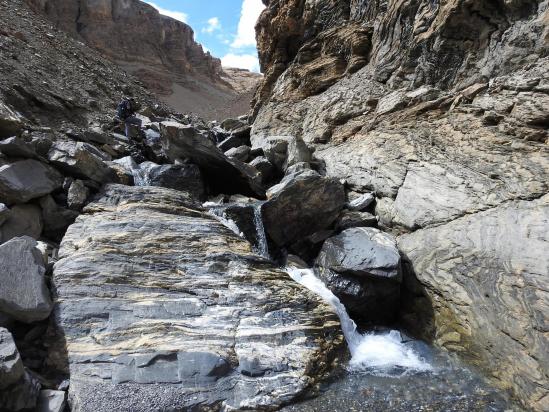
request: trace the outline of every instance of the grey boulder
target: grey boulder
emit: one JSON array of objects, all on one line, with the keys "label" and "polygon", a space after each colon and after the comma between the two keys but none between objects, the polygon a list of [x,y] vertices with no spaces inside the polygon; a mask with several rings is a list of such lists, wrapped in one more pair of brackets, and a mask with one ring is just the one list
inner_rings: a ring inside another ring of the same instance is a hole
[{"label": "grey boulder", "polygon": [[7,329],[0,327],[0,410],[4,411],[13,412],[28,410],[35,410],[38,396],[41,387],[40,383],[26,372],[23,365],[21,357],[11,334]]},{"label": "grey boulder", "polygon": [[350,312],[368,320],[388,322],[394,320],[399,309],[400,283],[402,279],[401,258],[394,237],[375,228],[352,228],[344,231],[340,234],[329,239],[325,242],[315,264],[318,269],[320,276],[331,290],[342,300]]},{"label": "grey boulder", "polygon": [[62,186],[63,180],[62,176],[54,169],[36,160],[29,159],[10,164],[0,167],[0,199],[7,204],[24,203],[32,199],[40,197],[50,193]]},{"label": "grey boulder", "polygon": [[375,196],[371,193],[367,193],[359,196],[352,200],[348,203],[347,207],[349,210],[358,211],[362,211],[369,207],[374,201],[375,200]]},{"label": "grey boulder", "polygon": [[0,243],[5,242],[15,237],[24,236],[28,236],[38,240],[42,232],[43,228],[42,209],[34,204],[26,204],[24,205],[16,205],[11,208],[4,224],[0,228]]},{"label": "grey boulder", "polygon": [[70,366],[71,377],[69,398],[73,412],[109,412],[113,410],[139,412],[154,410],[274,410],[306,393],[330,367],[330,360],[343,341],[337,317],[322,300],[298,284],[290,281],[286,273],[253,253],[252,247],[203,210],[187,193],[166,188],[107,185],[97,201],[86,206],[85,211],[69,229],[63,240],[54,272],[54,284],[60,301],[56,309],[54,341],[48,341],[51,359]]},{"label": "grey boulder", "polygon": [[336,230],[341,231],[352,228],[357,227],[371,227],[377,225],[377,217],[371,214],[372,213],[344,210],[341,214],[337,221],[335,226]]},{"label": "grey boulder", "polygon": [[47,154],[48,151],[52,144],[51,139],[40,134],[36,135],[25,133],[19,136],[14,136],[0,141],[0,151],[6,155],[11,157],[28,158],[38,158]]},{"label": "grey boulder", "polygon": [[288,175],[277,185],[270,188],[267,194],[268,199],[262,208],[262,215],[265,228],[269,237],[279,246],[286,246],[314,233],[327,228],[336,220],[345,203],[345,195],[343,187],[337,180],[323,177],[310,169],[301,173]]},{"label": "grey boulder", "polygon": [[228,158],[215,144],[209,137],[201,133],[198,129],[175,122],[161,122],[162,145],[166,156],[173,161],[180,159],[188,159],[200,167],[203,174],[210,185],[216,191],[229,194],[238,193],[263,196],[264,191],[259,181],[259,174],[254,168],[235,159]]},{"label": "grey boulder", "polygon": [[0,274],[0,311],[21,322],[29,323],[46,319],[52,310],[52,303],[44,274],[45,274],[44,260],[35,240],[29,237],[19,237],[0,245],[0,266],[2,270]]},{"label": "grey boulder", "polygon": [[36,412],[63,412],[65,408],[66,404],[66,392],[62,391],[50,390],[42,390],[39,395],[37,407]]},{"label": "grey boulder", "polygon": [[236,148],[233,148],[224,153],[226,154],[225,155],[230,158],[236,159],[242,162],[247,162],[250,156],[251,149],[247,146],[243,145]]},{"label": "grey boulder", "polygon": [[74,180],[71,184],[68,191],[67,197],[67,201],[69,208],[76,210],[80,210],[84,205],[89,196],[89,189],[87,188],[82,180]]},{"label": "grey boulder", "polygon": [[66,141],[66,142],[55,142],[48,153],[48,158],[51,163],[67,173],[79,178],[89,179],[99,183],[103,183],[113,179],[114,173],[104,161],[108,157],[97,149],[89,144],[81,142]]}]

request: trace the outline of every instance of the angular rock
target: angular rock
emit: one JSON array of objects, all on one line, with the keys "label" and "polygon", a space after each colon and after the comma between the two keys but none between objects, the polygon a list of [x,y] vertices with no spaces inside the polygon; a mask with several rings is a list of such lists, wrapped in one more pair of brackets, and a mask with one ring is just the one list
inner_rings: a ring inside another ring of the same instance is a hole
[{"label": "angular rock", "polygon": [[261,149],[264,153],[266,158],[281,171],[285,171],[291,166],[298,163],[303,162],[307,163],[312,161],[312,152],[305,143],[301,137],[291,136],[267,136],[269,137],[252,138],[252,149],[256,150]]},{"label": "angular rock", "polygon": [[23,377],[25,373],[24,366],[12,336],[10,332],[7,329],[0,327],[0,392],[17,382]]},{"label": "angular rock", "polygon": [[395,238],[374,228],[351,228],[344,231],[340,234],[329,239],[325,242],[315,263],[321,277],[334,294],[339,297],[350,312],[370,321],[383,322],[389,322],[394,321],[399,310],[400,286],[402,275],[400,257]]},{"label": "angular rock", "polygon": [[9,215],[10,211],[8,207],[3,203],[0,203],[0,227],[6,221]]},{"label": "angular rock", "polygon": [[0,266],[2,270],[0,274],[0,283],[2,287],[0,291],[0,311],[19,321],[28,323],[46,319],[49,315],[53,307],[48,288],[46,284],[44,261],[41,253],[37,247],[37,241],[27,236],[12,239],[0,246]]},{"label": "angular rock", "polygon": [[86,179],[90,179],[99,183],[107,182],[113,178],[113,172],[105,162],[106,158],[102,159],[98,150],[89,144],[80,142],[55,142],[48,153],[48,158],[50,162],[62,170],[76,177]]},{"label": "angular rock", "polygon": [[546,225],[549,218],[549,194],[537,200],[509,202],[499,207],[457,219],[447,224],[417,231],[399,238],[399,246],[404,255],[409,259],[414,272],[432,304],[434,322],[429,329],[425,325],[409,324],[417,330],[423,330],[440,345],[471,357],[491,373],[491,377],[505,384],[510,383],[515,393],[536,410],[547,410],[549,389],[547,360],[549,307],[549,280],[547,273],[549,266],[549,237]]},{"label": "angular rock", "polygon": [[28,159],[0,167],[0,199],[7,204],[20,203],[24,203],[32,199],[46,195],[61,187],[63,182],[62,176],[54,169],[36,160]]},{"label": "angular rock", "polygon": [[41,386],[39,382],[28,374],[25,370],[18,350],[10,333],[7,329],[0,327],[0,410],[12,412],[27,410],[35,410],[38,396]]},{"label": "angular rock", "polygon": [[[287,275],[252,253],[251,246],[207,214],[186,193],[163,188],[108,185],[101,199],[85,207],[86,211],[68,231],[61,246],[60,257],[54,268],[54,281],[59,299],[55,320],[60,340],[66,340],[71,376],[69,396],[73,411],[112,411],[114,403],[119,411],[148,411],[153,403],[158,410],[221,409],[273,409],[293,400],[313,384],[328,365],[328,357],[342,341],[337,319],[328,306],[298,284],[290,282]],[[63,346],[50,342],[50,357],[63,363]]]},{"label": "angular rock", "polygon": [[251,148],[247,146],[240,146],[236,148],[233,148],[225,152],[225,155],[230,158],[236,159],[242,162],[246,162],[249,160]]},{"label": "angular rock", "polygon": [[221,128],[227,131],[232,131],[248,126],[246,122],[242,120],[236,119],[230,119],[230,118],[225,120],[220,124]]},{"label": "angular rock", "polygon": [[66,392],[62,391],[50,390],[41,390],[38,400],[37,408],[36,412],[62,412],[65,410],[66,402]]},{"label": "angular rock", "polygon": [[[158,165],[148,168],[146,180],[148,185],[169,188],[190,193],[197,199],[202,199],[205,194],[205,188],[200,169],[195,164],[178,164],[176,165]],[[143,163],[139,166],[143,169]]]},{"label": "angular rock", "polygon": [[377,226],[377,220],[376,216],[372,215],[371,213],[365,212],[352,211],[344,210],[336,222],[336,230],[340,231],[356,227],[360,227]]},{"label": "angular rock", "polygon": [[162,145],[166,154],[172,161],[179,159],[189,159],[200,167],[202,172],[210,186],[221,192],[230,194],[238,193],[263,196],[264,192],[260,184],[257,171],[250,166],[234,159],[227,158],[216,146],[213,141],[203,135],[195,128],[191,126],[187,126],[174,122],[161,122]]},{"label": "angular rock", "polygon": [[347,206],[348,209],[354,211],[363,211],[367,208],[374,202],[375,198],[375,196],[371,193],[366,193],[350,201]]},{"label": "angular rock", "polygon": [[261,183],[265,185],[269,183],[274,177],[276,173],[276,170],[273,164],[266,158],[262,156],[258,156],[248,164],[253,167],[258,171],[260,175]]},{"label": "angular rock", "polygon": [[38,206],[31,204],[26,204],[24,205],[16,205],[11,208],[8,217],[5,222],[0,228],[0,243],[5,242],[15,237],[24,236],[28,236],[38,240],[42,232],[43,228],[42,210]]},{"label": "angular rock", "polygon": [[50,239],[57,241],[60,241],[69,225],[73,223],[79,213],[78,211],[67,209],[57,204],[51,196],[47,196],[40,199],[40,206],[42,210],[43,231],[44,235]]},{"label": "angular rock", "polygon": [[25,133],[18,136],[14,136],[0,141],[0,152],[10,157],[33,158],[37,158],[46,154],[53,143],[50,138],[40,134],[33,134]]},{"label": "angular rock", "polygon": [[269,200],[262,206],[262,213],[265,229],[269,237],[279,246],[284,246],[295,242],[302,238],[329,227],[337,218],[345,203],[345,195],[343,187],[339,182],[333,179],[323,177],[311,170],[296,174],[288,175],[277,185],[270,188],[267,194]]},{"label": "angular rock", "polygon": [[225,152],[231,149],[239,147],[243,145],[249,144],[249,138],[248,136],[247,142],[238,135],[230,135],[230,136],[226,138],[217,145],[220,150],[224,152]]},{"label": "angular rock", "polygon": [[23,121],[24,120],[22,116],[14,111],[4,103],[0,101],[0,138],[4,138],[13,136],[17,134],[22,129],[24,124]]},{"label": "angular rock", "polygon": [[82,180],[74,180],[71,184],[68,191],[67,203],[70,208],[76,210],[80,210],[84,205],[89,196],[89,189],[87,188]]}]

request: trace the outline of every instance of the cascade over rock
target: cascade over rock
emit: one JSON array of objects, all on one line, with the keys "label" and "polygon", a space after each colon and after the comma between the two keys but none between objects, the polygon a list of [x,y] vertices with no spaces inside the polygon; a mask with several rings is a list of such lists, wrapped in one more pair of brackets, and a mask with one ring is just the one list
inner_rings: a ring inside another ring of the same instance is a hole
[{"label": "cascade over rock", "polygon": [[326,371],[334,351],[343,341],[337,317],[324,302],[288,278],[287,274],[253,253],[250,244],[241,239],[208,214],[186,193],[163,188],[108,185],[99,199],[86,207],[85,212],[69,229],[61,245],[60,258],[54,269],[54,281],[58,304],[55,315],[58,342],[51,342],[50,361],[60,368],[68,366],[71,374],[69,397],[73,411],[149,411],[152,404],[160,410],[201,408],[222,409],[252,409],[271,408],[290,401],[304,392]]}]

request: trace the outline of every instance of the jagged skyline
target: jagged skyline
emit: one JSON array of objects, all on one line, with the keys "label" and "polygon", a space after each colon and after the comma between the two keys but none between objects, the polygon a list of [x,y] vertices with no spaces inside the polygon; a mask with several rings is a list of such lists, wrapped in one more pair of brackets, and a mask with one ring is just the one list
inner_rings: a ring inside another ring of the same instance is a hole
[{"label": "jagged skyline", "polygon": [[222,59],[224,66],[244,68],[253,71],[259,72],[254,26],[257,19],[264,6],[261,0],[211,0],[205,4],[194,0],[154,0],[145,2],[158,9],[161,13],[185,22],[194,28],[196,40],[201,43],[206,50],[210,51],[213,55]]}]

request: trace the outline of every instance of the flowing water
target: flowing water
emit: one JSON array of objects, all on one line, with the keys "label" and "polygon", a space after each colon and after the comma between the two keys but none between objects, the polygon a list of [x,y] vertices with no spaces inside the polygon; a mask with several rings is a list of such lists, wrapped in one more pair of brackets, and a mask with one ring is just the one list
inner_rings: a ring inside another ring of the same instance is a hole
[{"label": "flowing water", "polygon": [[286,269],[291,278],[314,292],[333,307],[340,319],[342,330],[348,345],[351,356],[349,368],[356,371],[367,371],[371,373],[382,375],[389,375],[431,370],[432,368],[423,358],[410,347],[403,344],[400,332],[394,330],[381,334],[366,333],[362,334],[358,332],[356,323],[350,318],[345,307],[340,301],[324,284],[314,273],[312,269],[300,269],[293,267],[287,267]]},{"label": "flowing water", "polygon": [[270,260],[270,257],[268,243],[266,234],[262,219],[261,210],[263,203],[259,202],[253,205],[254,213],[254,222],[256,229],[256,233],[257,243],[255,247],[260,255]]},{"label": "flowing water", "polygon": [[[435,412],[516,412],[524,410],[509,400],[508,394],[491,386],[482,375],[465,365],[454,356],[436,349],[425,343],[408,338],[395,329],[382,332],[361,333],[344,306],[316,275],[312,269],[302,269],[289,266],[285,269],[293,280],[308,288],[332,306],[339,318],[351,357],[347,362],[345,353],[340,357],[345,360],[333,370],[329,379],[322,382],[298,402],[284,408],[284,412],[345,412],[349,411],[398,412],[430,411]],[[269,253],[265,231],[261,217],[261,203],[254,205],[254,220],[257,242],[254,248],[258,254],[268,258]],[[221,207],[210,205],[211,213],[240,236],[244,237],[236,223],[225,216]]]}]

